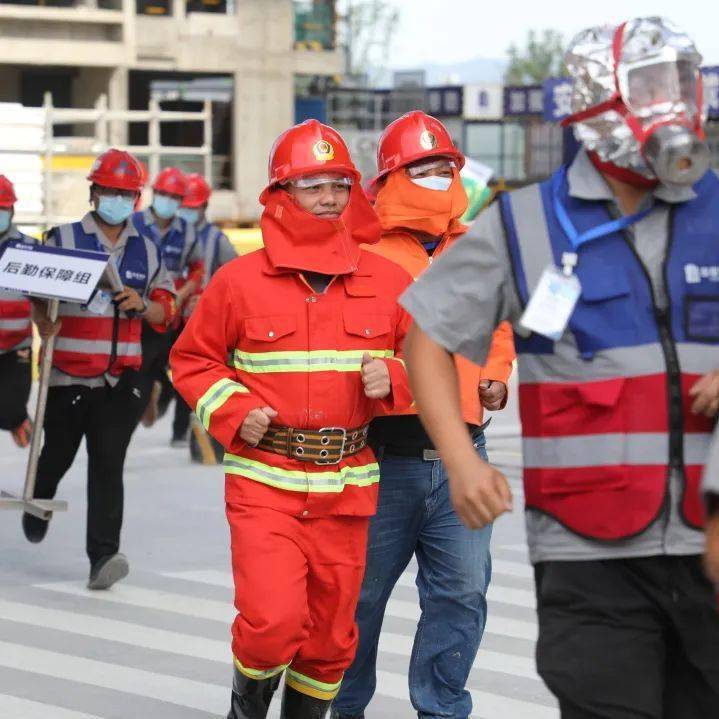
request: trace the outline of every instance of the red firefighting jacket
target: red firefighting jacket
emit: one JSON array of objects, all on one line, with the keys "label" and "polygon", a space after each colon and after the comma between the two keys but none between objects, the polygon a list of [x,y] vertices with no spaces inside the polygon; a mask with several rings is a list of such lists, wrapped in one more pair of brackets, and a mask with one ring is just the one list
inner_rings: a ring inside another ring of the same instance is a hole
[{"label": "red firefighting jacket", "polygon": [[[411,400],[401,347],[412,318],[397,304],[397,298],[412,280],[396,263],[362,250],[356,272],[335,277],[323,293],[314,292],[298,271],[273,268],[264,249],[229,262],[213,276],[188,324],[174,346],[170,357],[174,385],[194,410],[207,431],[225,447],[226,500],[264,506],[307,517],[335,514],[367,516],[375,512],[379,468],[369,447],[335,465],[317,465],[247,446],[237,434],[249,410],[269,406],[279,413],[273,425],[316,430],[330,427],[359,428],[381,412],[410,406]],[[391,394],[384,400],[367,399],[359,373],[364,352],[386,361],[392,384]]]}]

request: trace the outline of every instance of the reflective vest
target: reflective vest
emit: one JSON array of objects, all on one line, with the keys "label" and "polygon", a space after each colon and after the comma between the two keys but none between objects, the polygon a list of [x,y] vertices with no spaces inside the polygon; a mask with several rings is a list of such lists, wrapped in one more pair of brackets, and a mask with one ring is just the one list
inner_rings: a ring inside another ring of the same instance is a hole
[{"label": "reflective vest", "polygon": [[212,276],[218,268],[219,241],[223,234],[221,229],[212,223],[207,222],[198,229],[198,239],[202,247],[205,272],[203,286],[206,286]]},{"label": "reflective vest", "polygon": [[175,217],[166,233],[162,237],[156,225],[151,210],[135,212],[132,218],[132,222],[140,234],[152,240],[159,250],[170,277],[177,283],[182,277],[197,242],[197,237],[194,227],[181,218]]},{"label": "reflective vest", "polygon": [[[107,373],[118,377],[125,369],[140,369],[142,356],[141,345],[142,318],[136,316],[130,317],[110,303],[102,315],[90,312],[85,306],[75,303],[61,303],[59,313],[63,323],[55,342],[53,366],[67,374],[78,377],[96,377]],[[119,273],[123,284],[136,290],[141,296],[145,296],[160,268],[160,253],[151,241],[139,235],[133,235],[128,238],[119,268]],[[55,228],[50,235],[58,246],[69,249],[97,251],[104,250],[94,234],[84,232],[81,221]]]},{"label": "reflective vest", "polygon": [[[647,271],[634,249],[630,236],[617,232],[580,246],[576,271],[583,290],[566,332],[556,343],[539,335],[514,336],[518,357],[523,438],[525,496],[527,506],[550,515],[578,534],[603,541],[626,538],[643,532],[669,505],[669,474],[676,471],[684,482],[679,508],[686,524],[699,529],[704,521],[699,486],[713,422],[690,413],[689,389],[703,374],[719,366],[719,179],[710,171],[695,187],[696,199],[669,207],[670,230],[664,269],[668,309],[658,307]],[[574,251],[556,218],[549,181],[501,197],[500,206],[518,295],[525,304],[548,263],[560,266],[562,253]],[[558,195],[578,233],[612,220],[606,203],[572,198],[565,182]]]},{"label": "reflective vest", "polygon": [[[28,298],[21,293],[0,288],[0,355],[20,349],[24,349],[31,346],[32,339],[31,305]],[[36,240],[19,232],[16,228],[11,228],[6,239],[0,243],[0,247],[25,243],[30,244],[36,244]]]}]

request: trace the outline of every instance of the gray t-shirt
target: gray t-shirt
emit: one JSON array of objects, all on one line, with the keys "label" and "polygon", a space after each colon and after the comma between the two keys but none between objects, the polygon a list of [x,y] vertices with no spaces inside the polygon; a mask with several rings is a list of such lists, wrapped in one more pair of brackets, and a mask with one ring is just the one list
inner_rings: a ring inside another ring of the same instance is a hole
[{"label": "gray t-shirt", "polygon": [[[400,301],[424,332],[450,352],[458,353],[479,364],[486,360],[493,332],[500,321],[509,320],[521,335],[527,332],[516,326],[522,313],[522,306],[516,291],[498,206],[494,204],[481,215],[465,237],[446,252],[405,292]],[[532,509],[527,510],[526,518],[531,561],[603,559],[671,554],[682,555],[702,553],[704,534],[686,526],[679,515],[682,487],[681,477],[672,474],[670,485],[670,508],[642,534],[631,539],[603,542],[585,539],[575,534],[550,517]],[[659,185],[652,193],[657,202],[654,210],[633,226],[632,235],[636,251],[649,272],[657,302],[661,306],[666,306],[667,298],[662,266],[669,235],[669,204],[686,201],[695,196],[692,188],[671,188]],[[573,161],[568,173],[570,196],[586,200],[614,202],[612,191],[582,150]],[[544,223],[544,218],[539,211],[535,222]],[[534,223],[535,217],[523,219]],[[614,212],[621,212],[615,204]]]}]

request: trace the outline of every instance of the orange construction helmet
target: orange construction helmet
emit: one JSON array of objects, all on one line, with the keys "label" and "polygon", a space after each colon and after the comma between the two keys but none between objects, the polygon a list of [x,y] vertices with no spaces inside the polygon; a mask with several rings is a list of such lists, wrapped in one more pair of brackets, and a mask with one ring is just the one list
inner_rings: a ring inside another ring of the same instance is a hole
[{"label": "orange construction helmet", "polygon": [[211,195],[212,190],[202,175],[196,173],[192,173],[185,176],[186,182],[186,191],[182,203],[182,207],[194,208],[201,207],[207,203]]},{"label": "orange construction helmet", "polygon": [[17,200],[12,182],[4,175],[0,175],[0,208],[4,209],[8,209],[13,207]]},{"label": "orange construction helmet", "polygon": [[465,165],[465,158],[461,151],[455,146],[445,126],[437,119],[421,111],[411,111],[389,124],[380,138],[377,155],[378,174],[372,181],[372,186],[376,189],[377,182],[393,171],[427,157],[445,156],[455,161],[460,169]]},{"label": "orange construction helmet", "polygon": [[163,193],[173,195],[178,195],[184,197],[187,191],[187,183],[185,175],[178,168],[170,167],[162,170],[157,176],[152,186],[153,190]]},{"label": "orange construction helmet", "polygon": [[264,204],[270,189],[295,177],[324,172],[341,172],[358,182],[361,176],[351,158],[349,150],[341,135],[334,129],[314,119],[310,119],[287,130],[278,137],[271,149],[268,170],[268,184],[260,196],[260,202]]},{"label": "orange construction helmet", "polygon": [[140,163],[130,153],[112,148],[100,155],[94,162],[87,179],[94,184],[104,187],[138,192],[142,190],[144,183]]}]

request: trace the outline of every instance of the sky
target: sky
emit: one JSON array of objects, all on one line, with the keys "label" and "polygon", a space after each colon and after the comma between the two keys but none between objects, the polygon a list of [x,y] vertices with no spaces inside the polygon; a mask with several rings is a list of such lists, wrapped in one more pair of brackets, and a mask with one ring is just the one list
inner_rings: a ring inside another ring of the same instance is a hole
[{"label": "sky", "polygon": [[389,65],[396,68],[421,68],[424,63],[452,63],[473,58],[504,58],[508,47],[513,41],[522,47],[528,31],[552,28],[561,32],[567,41],[577,32],[586,27],[607,23],[616,24],[632,16],[662,15],[672,20],[690,35],[703,55],[705,65],[719,64],[719,4],[714,0],[568,0],[564,2],[553,0],[389,0],[400,12],[400,26],[396,32],[390,52]]}]

